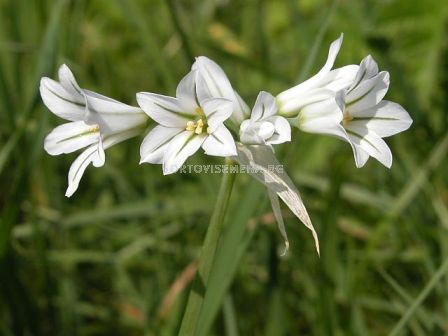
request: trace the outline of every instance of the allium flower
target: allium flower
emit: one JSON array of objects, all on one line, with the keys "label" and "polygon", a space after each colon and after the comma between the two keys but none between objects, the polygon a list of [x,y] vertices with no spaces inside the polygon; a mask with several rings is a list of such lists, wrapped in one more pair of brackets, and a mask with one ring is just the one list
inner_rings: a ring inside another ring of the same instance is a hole
[{"label": "allium flower", "polygon": [[337,92],[348,87],[352,84],[358,69],[358,65],[348,65],[338,69],[331,70],[341,46],[343,39],[343,34],[331,44],[327,60],[322,69],[314,76],[302,83],[281,93],[275,98],[279,109],[279,114],[287,118],[291,124],[306,132],[326,134],[332,135],[340,137],[344,137],[344,132],[340,125],[342,118],[341,110],[335,98]]},{"label": "allium flower", "polygon": [[44,148],[51,155],[57,155],[69,153],[87,147],[83,153],[74,161],[70,168],[68,179],[68,186],[65,196],[70,197],[77,189],[81,178],[87,166],[91,163],[97,168],[105,164],[105,155],[104,150],[116,144],[139,134],[146,123],[147,117],[140,108],[130,106],[96,93],[80,88],[70,70],[65,64],[59,68],[59,82],[45,77],[41,79],[40,92],[43,102],[56,116],[71,121],[55,128],[45,139]]},{"label": "allium flower", "polygon": [[[280,93],[275,99],[270,93],[263,91],[259,93],[252,111],[233,88],[225,73],[216,63],[204,56],[196,58],[191,71],[179,82],[175,97],[143,92],[137,93],[137,101],[141,108],[133,107],[79,87],[67,66],[63,65],[59,70],[59,82],[42,77],[40,88],[42,98],[46,106],[55,114],[70,121],[54,129],[45,139],[45,150],[53,156],[85,148],[70,167],[66,197],[74,193],[87,166],[91,163],[96,167],[104,165],[105,159],[104,149],[141,133],[149,115],[157,124],[146,136],[140,147],[141,163],[161,164],[164,175],[176,172],[190,156],[202,148],[207,155],[228,157],[237,162],[253,177],[266,187],[278,228],[284,240],[284,254],[288,251],[289,243],[280,205],[281,199],[295,216],[311,231],[317,252],[319,248],[318,236],[298,190],[275,156],[274,146],[291,140],[291,124],[306,132],[332,135],[342,139],[352,146],[357,167],[362,167],[371,155],[388,168],[392,163],[392,155],[389,148],[382,138],[399,133],[410,127],[412,120],[409,115],[400,105],[383,99],[389,87],[389,72],[379,72],[376,62],[369,55],[359,65],[349,65],[332,70],[343,40],[343,34],[330,45],[326,63],[318,73],[306,81]],[[231,194],[230,180],[223,179],[223,186],[215,213],[224,213],[228,204],[222,201]],[[205,241],[203,251],[214,251],[219,234],[212,239]],[[218,233],[224,216],[217,220],[211,220],[212,230]],[[213,258],[214,252],[203,255]]]},{"label": "allium flower", "polygon": [[176,91],[176,98],[150,93],[137,93],[137,99],[139,104],[146,113],[159,124],[145,137],[140,150],[141,162],[163,164],[163,174],[169,174],[174,173],[179,169],[189,156],[193,155],[201,146],[204,150],[205,154],[224,157],[236,155],[235,143],[229,130],[222,123],[229,118],[232,113],[233,107],[232,101],[222,98],[212,98],[203,78],[196,70],[192,70],[189,74],[184,77],[179,84]]},{"label": "allium flower", "polygon": [[342,124],[347,133],[348,138],[345,139],[352,145],[357,167],[362,167],[371,155],[385,166],[390,168],[392,164],[392,155],[389,148],[382,138],[394,135],[408,129],[412,123],[412,120],[407,112],[398,104],[386,100],[382,100],[387,92],[389,85],[389,73],[385,71],[378,72],[378,65],[369,54],[360,64],[359,70],[353,83],[343,94],[343,120]]},{"label": "allium flower", "polygon": [[250,110],[246,103],[242,99],[237,92],[233,89],[231,84],[225,73],[220,66],[210,59],[204,56],[196,57],[196,60],[192,67],[192,70],[196,70],[200,74],[204,81],[204,87],[210,97],[217,98],[225,98],[233,102],[233,111],[230,120],[234,125],[239,126],[243,121],[249,117]]},{"label": "allium flower", "polygon": [[247,144],[265,144],[270,145],[283,143],[291,140],[291,128],[288,122],[284,117],[278,116],[277,112],[277,108],[274,97],[270,93],[262,91],[258,96],[256,102],[249,119],[242,122],[240,128],[240,142]]}]

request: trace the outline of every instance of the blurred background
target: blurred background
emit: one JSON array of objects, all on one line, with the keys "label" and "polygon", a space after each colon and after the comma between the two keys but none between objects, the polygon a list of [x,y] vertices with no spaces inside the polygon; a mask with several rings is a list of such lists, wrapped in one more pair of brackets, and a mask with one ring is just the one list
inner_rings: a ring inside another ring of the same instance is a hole
[{"label": "blurred background", "polygon": [[[372,158],[363,169],[356,169],[349,145],[329,137],[296,133],[293,142],[278,150],[278,156],[299,189],[320,237],[322,252],[318,259],[310,232],[284,208],[291,248],[287,257],[278,257],[283,245],[263,189],[247,175],[238,176],[200,322],[202,335],[448,335],[448,144],[447,51],[448,3],[438,0],[417,1],[401,0],[277,0],[0,0],[0,335],[177,335],[200,248],[214,203],[220,175],[204,174],[176,174],[163,177],[160,165],[138,165],[141,136],[108,150],[104,168],[88,168],[74,197],[64,198],[69,166],[77,154],[52,157],[43,151],[43,138],[62,121],[45,108],[37,91],[41,76],[56,78],[57,67],[65,62],[71,67],[81,86],[134,105],[136,92],[147,91],[173,95],[178,82],[189,70],[195,56],[206,55],[221,64],[237,90],[251,107],[260,89],[276,94],[316,73],[325,62],[329,44],[343,32],[346,36],[335,66],[357,63],[370,53],[384,70],[391,72],[391,86],[386,98],[402,104],[415,121],[410,130],[387,141],[394,154],[394,165],[389,171]],[[196,154],[188,163],[222,163],[217,159]]]}]

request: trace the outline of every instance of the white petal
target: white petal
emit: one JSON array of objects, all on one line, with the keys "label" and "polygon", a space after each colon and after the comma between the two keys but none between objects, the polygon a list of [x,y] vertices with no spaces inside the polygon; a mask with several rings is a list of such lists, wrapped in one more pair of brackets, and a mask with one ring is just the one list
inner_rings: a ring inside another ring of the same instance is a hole
[{"label": "white petal", "polygon": [[376,159],[386,167],[390,168],[392,164],[392,154],[389,148],[385,142],[378,135],[364,127],[357,125],[350,124],[346,126],[348,136],[350,140],[353,144],[361,146],[368,154]]},{"label": "white petal", "polygon": [[[210,97],[219,98],[225,98],[231,100],[233,103],[233,112],[231,119],[240,124],[246,117],[249,113],[249,110],[247,106],[235,92],[232,87],[228,78],[220,66],[208,58],[203,56],[197,57],[192,69],[198,71],[200,75],[200,78],[198,78],[198,89],[203,83],[206,87],[206,90],[198,90],[199,99],[205,99]],[[206,92],[207,94],[203,96],[199,92]],[[200,84],[199,81],[205,81]]]},{"label": "white petal", "polygon": [[275,131],[275,127],[273,123],[266,121],[260,121],[256,123],[255,122],[255,127],[257,131],[257,132],[261,138],[266,139],[271,138]]},{"label": "white petal", "polygon": [[239,111],[240,111],[243,116],[243,120],[244,119],[248,117],[250,113],[250,109],[249,107],[237,92],[234,89],[234,94],[236,98],[236,99],[234,102],[234,110]]},{"label": "white petal", "polygon": [[227,99],[219,98],[212,98],[202,101],[201,102],[201,106],[207,118],[208,127],[210,128],[210,132],[214,132],[223,122],[229,118],[232,113],[233,105],[231,101]]},{"label": "white petal", "polygon": [[67,65],[63,64],[64,65],[61,65],[58,71],[58,76],[61,84],[67,92],[73,96],[77,96],[82,97],[83,95],[82,91],[77,82],[73,74]]},{"label": "white petal", "polygon": [[100,135],[99,128],[94,125],[88,125],[81,121],[77,121],[64,124],[57,127],[45,138],[44,149],[51,155],[57,155],[70,153],[95,143],[99,141]]},{"label": "white petal", "polygon": [[173,173],[177,171],[181,167],[188,157],[192,155],[200,148],[206,137],[204,134],[197,135],[193,132],[189,131],[183,131],[183,132],[174,137],[170,142],[163,159],[163,174],[165,175]]},{"label": "white petal", "polygon": [[358,71],[359,67],[358,65],[349,65],[327,72],[323,75],[319,76],[316,75],[302,83],[299,84],[294,87],[284,91],[277,95],[276,100],[281,114],[285,116],[291,116],[291,113],[316,100],[316,98],[322,95],[334,94],[336,92],[350,87]]},{"label": "white petal", "polygon": [[345,131],[341,124],[343,117],[343,115],[337,103],[335,98],[331,99],[328,99],[309,105],[302,109],[298,117],[294,120],[292,122],[303,131],[311,133],[326,134],[335,136],[343,139],[347,139]]},{"label": "white petal", "polygon": [[378,104],[383,98],[387,92],[389,85],[389,73],[383,71],[376,76],[370,79],[363,81],[359,85],[346,95],[346,107],[349,111],[352,116],[357,116],[359,112],[363,110],[374,106]]},{"label": "white petal", "polygon": [[105,150],[116,144],[138,135],[141,130],[133,129],[123,132],[106,136],[103,141],[100,137],[98,142],[91,145],[75,159],[70,168],[68,178],[68,187],[65,195],[68,197],[72,196],[76,190],[87,166],[91,163],[96,167],[100,167],[104,165],[105,161]]},{"label": "white petal", "polygon": [[239,133],[245,132],[253,123],[250,119],[246,119],[248,120],[245,120],[241,123],[239,131],[241,132]]},{"label": "white petal", "polygon": [[104,150],[108,149],[114,145],[129,139],[137,136],[141,134],[144,129],[143,127],[139,128],[136,128],[128,130],[118,133],[105,136],[103,140],[103,146]]},{"label": "white petal", "polygon": [[202,145],[202,147],[207,155],[228,157],[229,156],[233,156],[237,154],[235,143],[231,133],[224,125],[221,125],[216,131],[210,134],[207,138]]},{"label": "white petal", "polygon": [[[224,97],[217,95],[215,91],[208,85],[208,83],[202,73],[198,70],[191,70],[197,73],[196,77],[195,88],[195,99],[198,105],[200,105],[200,102],[206,100],[213,98],[224,98]],[[226,99],[228,99],[227,96]]]},{"label": "white petal", "polygon": [[306,124],[306,127],[300,128],[304,131],[309,133],[324,134],[334,136],[340,139],[345,140],[347,136],[345,129],[340,124],[325,120],[315,120]]},{"label": "white petal", "polygon": [[257,97],[255,104],[251,112],[250,119],[252,123],[253,123],[260,120],[262,118],[263,114],[264,107],[263,100],[264,95],[260,92]]},{"label": "white petal", "polygon": [[412,120],[407,111],[403,109],[403,107],[393,102],[383,100],[377,105],[369,109],[364,110],[357,113],[356,118],[351,121],[351,124],[361,124],[373,131],[380,137],[388,137],[406,130],[412,125]]},{"label": "white petal", "polygon": [[[243,121],[240,127],[240,139],[242,143],[249,144],[275,144],[290,140],[290,127],[288,121],[284,118],[276,115],[278,111],[277,105],[274,97],[268,92],[261,91],[258,95],[256,102],[252,111],[250,119]],[[280,131],[283,134],[279,134]]]},{"label": "white petal", "polygon": [[290,117],[297,116],[301,109],[308,105],[326,100],[327,99],[333,99],[335,96],[335,92],[331,90],[325,89],[312,89],[305,94],[307,95],[299,95],[295,96],[288,99],[280,99],[280,96],[277,96],[276,102],[278,107],[279,113],[280,114],[285,117]]},{"label": "white petal", "polygon": [[345,89],[349,88],[352,84],[357,74],[359,69],[359,65],[346,65],[346,66],[332,70],[324,76],[322,78],[319,82],[319,87],[325,88],[331,90],[335,92]]},{"label": "white petal", "polygon": [[213,97],[217,97],[225,98],[233,100],[234,96],[234,91],[227,76],[220,66],[210,59],[201,55],[200,57],[197,57],[192,69],[199,71],[200,74],[205,82],[209,92]]},{"label": "white petal", "polygon": [[317,75],[321,75],[330,71],[333,66],[342,44],[343,40],[343,34],[341,34],[339,38],[331,43],[326,63]]},{"label": "white petal", "polygon": [[252,122],[251,120],[246,120],[241,123],[239,133],[239,139],[242,143],[247,144],[264,144],[266,143],[265,139],[261,137],[258,133],[258,129],[255,126],[256,122]]},{"label": "white petal", "polygon": [[141,158],[140,163],[144,163],[144,162],[157,164],[161,164],[163,161],[163,157],[172,139],[181,132],[184,130],[180,128],[170,128],[160,125],[153,128],[144,139],[141,145],[140,150],[140,154]]},{"label": "white petal", "polygon": [[176,96],[177,98],[186,99],[193,99],[193,101],[196,94],[196,82],[197,72],[195,71],[190,71],[187,75],[183,77],[181,81],[179,83],[176,90]]},{"label": "white petal", "polygon": [[289,122],[284,118],[280,116],[275,116],[267,118],[269,119],[266,120],[270,122],[274,125],[275,130],[274,134],[268,139],[267,143],[270,144],[280,144],[286,142],[291,141],[291,128]]},{"label": "white petal", "polygon": [[[351,141],[350,144],[351,144],[354,155],[356,167],[359,168],[363,167],[368,160],[370,156],[362,147],[362,146],[357,143],[355,143]],[[351,137],[350,140],[352,139]]]},{"label": "white petal", "polygon": [[139,108],[125,104],[110,98],[88,90],[84,90],[86,98],[87,108],[85,118],[85,122],[89,124],[99,124],[102,134],[115,133],[121,132],[125,130],[133,128],[146,123],[147,117],[145,113]]},{"label": "white petal", "polygon": [[102,147],[98,143],[92,145],[79,155],[72,164],[69,171],[68,178],[68,187],[65,196],[70,197],[77,190],[80,181],[85,170],[90,163],[95,161],[98,165],[101,161],[100,156],[102,151]]},{"label": "white petal", "polygon": [[355,162],[357,168],[362,168],[368,160],[370,156],[362,147],[360,143],[359,139],[354,139],[356,141],[353,141],[353,137],[352,135],[350,138],[350,134],[348,134],[346,139],[343,139],[351,145],[353,151]]},{"label": "white petal", "polygon": [[176,91],[176,96],[181,103],[184,108],[189,111],[193,111],[201,105],[199,103],[200,99],[200,95],[199,91],[203,90],[203,84],[201,88],[197,87],[200,82],[198,82],[198,74],[196,70],[192,70],[185,76],[182,79],[178,85]]},{"label": "white petal", "polygon": [[113,146],[114,145],[139,135],[143,130],[143,128],[133,128],[135,129],[130,129],[122,132],[108,135],[101,137],[98,143],[97,154],[93,159],[93,165],[96,167],[100,167],[104,165],[105,161],[105,150]]},{"label": "white petal", "polygon": [[266,118],[273,116],[277,114],[277,106],[274,98],[269,92],[261,91],[258,95],[253,109],[251,115],[251,121],[257,121],[261,119]]},{"label": "white petal", "polygon": [[94,167],[101,167],[104,165],[105,161],[105,149],[102,138],[100,136],[99,140],[96,145],[96,156],[95,154],[92,158],[92,163]]},{"label": "white petal", "polygon": [[354,88],[358,86],[362,81],[369,79],[377,75],[379,70],[377,64],[370,54],[367,57],[363,59],[359,67],[359,69],[357,73],[353,83],[349,89],[348,91],[350,91]]},{"label": "white petal", "polygon": [[93,161],[92,162],[95,167],[100,167],[104,165],[105,161],[105,150],[113,146],[114,145],[129,139],[136,136],[140,134],[143,128],[135,128],[129,130],[114,134],[108,135],[104,137],[100,137],[97,148],[97,155],[93,157]]},{"label": "white petal", "polygon": [[144,111],[147,114],[158,123],[164,126],[171,127],[185,127],[186,123],[194,117],[195,117],[195,112],[183,105],[181,100],[171,97],[150,93],[137,93],[137,100],[139,105]]},{"label": "white petal", "polygon": [[[334,64],[337,55],[339,51],[343,41],[343,33],[337,40],[333,41],[330,46],[328,55],[327,60],[325,64],[318,73],[313,76],[305,81],[299,84],[294,87],[280,93],[277,97],[282,103],[292,99],[300,99],[305,98],[307,92],[314,89],[319,88],[323,88],[329,84],[337,78],[337,76],[344,75],[346,71],[335,72],[329,73]],[[341,89],[339,88],[334,91]]]},{"label": "white petal", "polygon": [[59,83],[49,78],[43,77],[40,82],[40,93],[43,101],[47,108],[56,115],[64,119],[72,121],[78,121],[83,120],[85,112],[85,98],[80,95],[73,95],[69,92]]},{"label": "white petal", "polygon": [[[240,139],[242,143],[247,144],[266,144],[269,139],[274,135],[275,131],[275,126],[273,122],[265,121],[258,121],[252,123],[249,119],[250,125],[244,129],[245,130],[240,129]],[[242,122],[245,123],[246,121]]]},{"label": "white petal", "polygon": [[111,98],[95,92],[88,90],[84,89],[83,91],[86,96],[90,101],[91,105],[93,106],[95,110],[103,114],[117,114],[126,113],[130,115],[133,114],[140,114],[143,112],[140,108],[125,104],[121,102]]}]

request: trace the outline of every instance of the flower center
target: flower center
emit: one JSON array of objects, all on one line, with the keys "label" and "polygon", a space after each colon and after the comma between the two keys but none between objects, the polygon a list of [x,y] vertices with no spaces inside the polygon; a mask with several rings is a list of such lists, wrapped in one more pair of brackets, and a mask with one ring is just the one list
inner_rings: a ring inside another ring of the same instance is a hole
[{"label": "flower center", "polygon": [[349,121],[352,121],[354,119],[352,115],[351,115],[347,109],[345,109],[344,112],[343,116],[343,120],[342,122],[344,126],[345,126],[351,122]]},{"label": "flower center", "polygon": [[99,125],[95,125],[90,128],[90,132],[95,133],[100,131],[100,127]]},{"label": "flower center", "polygon": [[195,110],[195,111],[200,117],[205,119],[206,117],[204,112],[202,108],[201,107],[197,107]]},{"label": "flower center", "polygon": [[188,131],[192,131],[197,134],[199,135],[203,133],[205,131],[210,134],[205,114],[202,108],[198,106],[195,110],[195,111],[199,116],[200,117],[198,120],[194,121],[188,121],[185,129]]}]

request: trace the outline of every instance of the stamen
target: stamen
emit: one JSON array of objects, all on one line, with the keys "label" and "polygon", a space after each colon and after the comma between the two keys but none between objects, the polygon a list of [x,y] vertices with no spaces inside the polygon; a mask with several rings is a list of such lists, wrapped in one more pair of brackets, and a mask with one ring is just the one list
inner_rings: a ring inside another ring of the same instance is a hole
[{"label": "stamen", "polygon": [[195,131],[193,132],[199,135],[202,134],[204,127],[207,127],[206,129],[208,130],[208,125],[202,120],[204,119],[200,119],[196,122],[192,121],[188,121],[186,125],[186,130],[189,131]]},{"label": "stamen", "polygon": [[100,129],[99,125],[96,125],[90,128],[90,132],[95,133],[100,131]]},{"label": "stamen", "polygon": [[195,122],[191,121],[188,121],[186,126],[186,130],[189,131],[194,131],[196,127],[196,126]]},{"label": "stamen", "polygon": [[195,133],[199,135],[200,133],[201,135],[202,131],[204,124],[202,120],[203,119],[199,119],[197,123],[197,126],[195,130]]},{"label": "stamen", "polygon": [[195,111],[201,118],[205,117],[205,114],[202,108],[201,107],[197,107],[195,110]]}]

